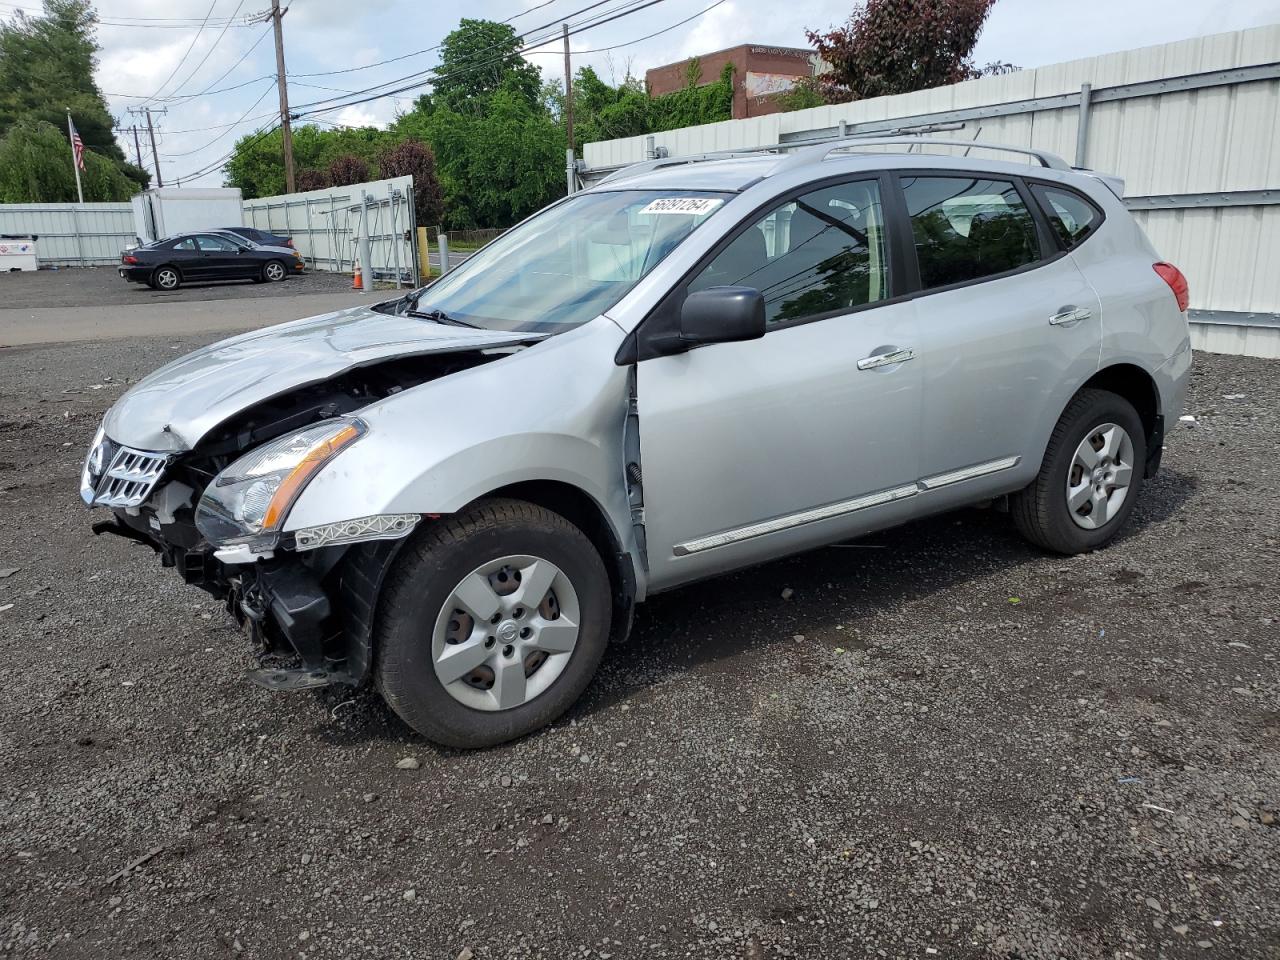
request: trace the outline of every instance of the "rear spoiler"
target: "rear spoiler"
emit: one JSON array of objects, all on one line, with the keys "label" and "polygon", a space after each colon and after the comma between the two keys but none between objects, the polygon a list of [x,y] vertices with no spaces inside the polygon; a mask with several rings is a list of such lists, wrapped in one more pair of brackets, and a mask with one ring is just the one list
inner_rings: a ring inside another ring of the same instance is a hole
[{"label": "rear spoiler", "polygon": [[1090,176],[1100,181],[1107,186],[1112,193],[1119,199],[1123,200],[1125,189],[1125,182],[1123,178],[1115,175],[1102,173],[1074,166],[1073,170]]}]

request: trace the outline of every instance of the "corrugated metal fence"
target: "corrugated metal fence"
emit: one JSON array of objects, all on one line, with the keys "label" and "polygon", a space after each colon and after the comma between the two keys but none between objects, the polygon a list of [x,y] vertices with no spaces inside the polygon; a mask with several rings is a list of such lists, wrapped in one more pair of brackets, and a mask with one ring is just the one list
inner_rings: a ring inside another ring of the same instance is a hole
[{"label": "corrugated metal fence", "polygon": [[[361,225],[361,205],[364,201],[371,247],[372,276],[413,285],[418,280],[412,177],[402,177],[322,190],[244,201],[244,224],[291,237],[313,269],[348,273],[353,268]],[[36,235],[40,264],[66,266],[109,265],[118,262],[125,245],[136,242],[133,208],[129,202],[72,204],[0,204],[0,235]]]},{"label": "corrugated metal fence", "polygon": [[[417,266],[415,218],[413,203],[412,177],[407,176],[347,186],[244,201],[245,225],[289,236],[314,269],[343,272],[350,271],[357,256],[357,241],[360,235],[361,203],[365,204],[371,249],[372,275],[376,278],[415,283]],[[366,275],[371,271],[369,265],[364,265]]]},{"label": "corrugated metal fence", "polygon": [[707,125],[586,145],[584,179],[588,182],[661,151],[671,158],[734,150],[781,149],[838,137],[944,128],[948,136],[1048,150],[1073,159],[1075,164],[1124,177],[1127,203],[1162,254],[1180,266],[1190,279],[1197,348],[1280,357],[1280,180],[1280,24],[1079,60],[903,95]]},{"label": "corrugated metal fence", "polygon": [[0,235],[36,235],[38,254],[41,263],[62,265],[75,264],[107,264],[117,262],[125,245],[135,240],[131,204],[123,203],[51,204],[0,204]]}]

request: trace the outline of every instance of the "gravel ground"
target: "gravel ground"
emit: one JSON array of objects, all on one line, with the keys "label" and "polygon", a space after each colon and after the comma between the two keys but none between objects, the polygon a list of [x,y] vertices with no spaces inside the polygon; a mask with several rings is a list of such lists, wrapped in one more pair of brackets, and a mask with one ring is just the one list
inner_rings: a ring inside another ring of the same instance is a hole
[{"label": "gravel ground", "polygon": [[271,694],[242,680],[250,651],[218,605],[121,539],[93,539],[76,494],[78,463],[104,409],[131,379],[197,342],[156,339],[0,351],[0,569],[0,624],[0,650],[13,678],[0,719],[0,955],[85,958],[334,957],[496,958],[1183,957],[1280,958],[1280,636],[1280,366],[1272,362],[1201,355],[1189,406],[1199,423],[1171,430],[1165,471],[1148,488],[1127,534],[1109,550],[1072,560],[1042,555],[1024,545],[995,511],[966,511],[658,597],[642,607],[633,641],[612,651],[586,700],[552,728],[506,747],[470,754],[437,749],[413,735],[370,694]]},{"label": "gravel ground", "polygon": [[350,289],[351,278],[345,275],[314,271],[274,284],[238,280],[187,284],[175,291],[165,292],[154,290],[144,284],[130,283],[121,278],[114,267],[45,270],[0,275],[0,291],[4,308],[80,307],[86,305],[107,306],[289,296],[339,293]]}]

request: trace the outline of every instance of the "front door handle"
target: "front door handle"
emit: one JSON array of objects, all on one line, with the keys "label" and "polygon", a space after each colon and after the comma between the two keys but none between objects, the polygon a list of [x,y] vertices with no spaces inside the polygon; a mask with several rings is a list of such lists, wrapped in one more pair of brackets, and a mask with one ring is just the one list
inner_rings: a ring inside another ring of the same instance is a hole
[{"label": "front door handle", "polygon": [[1092,317],[1092,312],[1088,309],[1072,306],[1062,307],[1059,312],[1049,317],[1050,325],[1069,327]]},{"label": "front door handle", "polygon": [[907,348],[886,353],[873,355],[859,360],[857,364],[858,369],[864,371],[897,364],[914,359],[915,355],[912,349]]}]

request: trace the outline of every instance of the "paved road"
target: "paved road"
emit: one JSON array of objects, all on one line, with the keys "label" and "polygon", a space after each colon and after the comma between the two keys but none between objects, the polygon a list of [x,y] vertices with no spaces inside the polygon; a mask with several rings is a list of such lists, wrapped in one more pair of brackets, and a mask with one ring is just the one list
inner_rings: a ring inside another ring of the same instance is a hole
[{"label": "paved road", "polygon": [[59,307],[0,309],[0,348],[46,343],[67,343],[154,335],[183,336],[205,333],[232,333],[315,315],[363,303],[374,303],[394,294],[348,292],[331,294],[210,301],[154,303],[92,307]]}]

